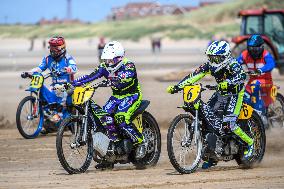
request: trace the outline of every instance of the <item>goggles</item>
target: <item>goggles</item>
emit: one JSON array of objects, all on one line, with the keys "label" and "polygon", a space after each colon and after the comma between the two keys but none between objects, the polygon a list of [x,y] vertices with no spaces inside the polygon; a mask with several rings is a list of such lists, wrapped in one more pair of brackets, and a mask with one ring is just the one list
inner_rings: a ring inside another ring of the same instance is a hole
[{"label": "goggles", "polygon": [[219,55],[208,55],[208,58],[211,63],[219,64],[223,62],[226,58],[225,56]]}]

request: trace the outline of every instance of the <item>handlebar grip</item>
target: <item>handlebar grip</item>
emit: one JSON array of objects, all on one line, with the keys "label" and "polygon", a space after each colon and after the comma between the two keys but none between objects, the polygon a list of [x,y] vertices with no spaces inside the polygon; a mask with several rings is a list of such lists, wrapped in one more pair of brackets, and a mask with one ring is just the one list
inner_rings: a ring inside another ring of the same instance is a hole
[{"label": "handlebar grip", "polygon": [[31,78],[31,74],[30,74],[27,72],[23,72],[22,74],[21,72],[21,77],[25,79],[26,78],[28,77]]},{"label": "handlebar grip", "polygon": [[210,90],[216,90],[217,88],[217,86],[215,84],[214,86],[210,85],[205,85],[206,88]]}]

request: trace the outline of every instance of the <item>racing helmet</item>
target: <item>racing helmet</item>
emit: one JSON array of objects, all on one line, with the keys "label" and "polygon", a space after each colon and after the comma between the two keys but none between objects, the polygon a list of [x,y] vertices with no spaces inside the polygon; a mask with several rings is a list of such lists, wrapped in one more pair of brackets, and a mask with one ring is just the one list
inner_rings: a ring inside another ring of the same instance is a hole
[{"label": "racing helmet", "polygon": [[122,64],[122,58],[124,57],[125,53],[125,51],[123,47],[119,42],[115,41],[110,41],[112,42],[107,43],[104,48],[102,53],[101,58],[105,63],[109,71],[113,72],[119,69]]},{"label": "racing helmet", "polygon": [[223,68],[227,66],[227,64],[231,61],[228,61],[232,58],[231,56],[231,52],[229,43],[225,41],[213,41],[208,47],[205,54],[208,56],[209,63],[214,69],[215,67],[215,71],[218,71]]},{"label": "racing helmet", "polygon": [[52,37],[48,42],[49,44],[50,54],[53,59],[57,61],[61,59],[61,58],[65,56],[66,52],[66,48],[65,39],[61,36],[54,36],[56,37]]},{"label": "racing helmet", "polygon": [[262,35],[255,34],[253,35],[251,35],[249,39],[247,41],[247,49],[249,54],[253,59],[257,59],[261,57],[264,50],[264,41],[262,37],[260,36]]}]

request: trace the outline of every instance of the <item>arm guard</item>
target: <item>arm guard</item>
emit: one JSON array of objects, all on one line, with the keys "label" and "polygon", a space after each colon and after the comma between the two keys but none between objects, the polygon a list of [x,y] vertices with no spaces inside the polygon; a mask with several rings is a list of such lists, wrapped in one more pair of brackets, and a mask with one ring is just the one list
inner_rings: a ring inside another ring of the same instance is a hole
[{"label": "arm guard", "polygon": [[187,85],[189,85],[193,84],[201,79],[206,75],[210,73],[209,66],[207,62],[206,64],[202,65],[198,68],[191,74],[190,74],[184,78],[184,79],[179,82],[177,86],[181,89],[183,88]]}]

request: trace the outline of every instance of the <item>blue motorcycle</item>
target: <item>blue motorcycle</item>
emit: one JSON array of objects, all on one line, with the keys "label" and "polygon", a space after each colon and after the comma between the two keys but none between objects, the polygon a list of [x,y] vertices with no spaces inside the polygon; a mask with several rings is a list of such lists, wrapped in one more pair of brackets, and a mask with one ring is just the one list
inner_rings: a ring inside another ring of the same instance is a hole
[{"label": "blue motorcycle", "polygon": [[[275,85],[269,84],[261,84],[256,80],[255,82],[250,85],[251,91],[253,92],[249,95],[247,92],[243,101],[253,107],[260,116],[263,122],[266,129],[268,129],[276,126],[283,127],[284,129],[284,98],[282,94],[280,94],[278,90],[280,87]],[[269,95],[270,95],[273,102],[267,107],[265,107],[265,103],[264,102],[263,97]],[[263,87],[271,87],[271,91],[270,94],[263,93],[261,88]],[[250,71],[245,73],[250,76],[255,76],[258,74],[257,73]]]},{"label": "blue motorcycle", "polygon": [[[44,91],[44,90],[48,90],[44,84],[45,79],[52,77],[58,77],[65,72],[51,72],[45,75],[38,73],[29,74],[26,72],[21,75],[23,79],[24,78],[31,78],[29,88],[24,91],[30,91],[30,94],[22,99],[19,104],[17,109],[16,116],[16,120],[17,128],[22,136],[27,139],[33,139],[37,137],[45,127],[45,135],[49,132],[55,132],[61,123],[54,120],[54,114],[60,114],[65,117],[72,111],[72,107],[68,106],[68,103],[66,103],[66,108],[64,108],[61,102],[48,103],[48,97]],[[55,84],[52,90],[56,90],[56,94],[58,94],[67,99],[67,93],[65,89],[65,84]]]}]

